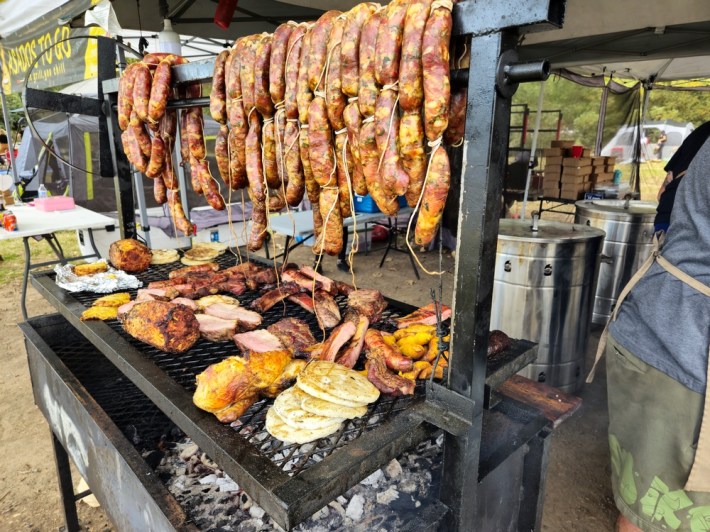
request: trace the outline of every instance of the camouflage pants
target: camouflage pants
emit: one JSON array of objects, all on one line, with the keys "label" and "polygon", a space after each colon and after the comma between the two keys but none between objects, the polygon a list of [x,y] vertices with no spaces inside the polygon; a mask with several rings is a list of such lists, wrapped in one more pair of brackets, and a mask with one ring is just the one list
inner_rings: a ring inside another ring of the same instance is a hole
[{"label": "camouflage pants", "polygon": [[694,459],[703,411],[704,396],[691,390],[642,361],[617,343],[610,334],[606,349],[609,417],[609,439],[611,455],[612,484],[616,505],[624,516],[644,531],[658,531],[679,530],[697,532],[710,531],[710,493],[685,491],[684,487]]}]

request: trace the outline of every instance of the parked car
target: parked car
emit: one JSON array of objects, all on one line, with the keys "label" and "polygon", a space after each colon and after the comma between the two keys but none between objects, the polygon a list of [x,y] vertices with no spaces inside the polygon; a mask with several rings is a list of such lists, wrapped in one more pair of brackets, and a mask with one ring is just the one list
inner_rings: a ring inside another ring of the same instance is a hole
[{"label": "parked car", "polygon": [[[640,155],[642,161],[660,159],[668,161],[685,139],[695,128],[691,122],[683,123],[668,120],[656,122],[649,122],[642,125],[642,134]],[[637,128],[633,126],[623,126],[602,149],[601,156],[617,156],[617,162],[628,162],[632,160],[637,136]],[[658,142],[661,132],[665,132],[667,139],[660,154],[657,150]]]}]

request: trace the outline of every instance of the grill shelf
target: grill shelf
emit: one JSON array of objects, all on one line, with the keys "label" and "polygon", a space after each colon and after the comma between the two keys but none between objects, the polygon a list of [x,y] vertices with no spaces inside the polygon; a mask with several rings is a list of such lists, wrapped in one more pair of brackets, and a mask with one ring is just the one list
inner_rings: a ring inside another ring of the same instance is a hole
[{"label": "grill shelf", "polygon": [[[304,445],[286,444],[271,437],[264,427],[264,418],[271,400],[259,400],[238,421],[229,426],[222,425],[210,414],[196,408],[192,403],[196,375],[210,365],[239,352],[232,342],[210,342],[200,339],[188,352],[178,355],[165,353],[135,339],[126,333],[118,322],[81,322],[80,315],[99,295],[92,293],[68,293],[55,285],[53,272],[32,273],[32,283],[75,328],[76,344],[80,350],[86,347],[98,348],[117,368],[91,377],[99,384],[104,379],[128,379],[138,388],[135,401],[128,395],[110,416],[125,417],[134,424],[116,423],[130,440],[138,434],[147,439],[159,438],[173,422],[217,462],[221,468],[250,493],[275,521],[285,528],[294,526],[396,456],[434,434],[437,428],[423,421],[417,410],[423,403],[423,386],[418,386],[414,397],[380,397],[364,417],[346,422],[335,435]],[[513,356],[499,358],[490,370],[490,378],[498,382],[527,364],[536,355],[532,344],[519,340],[511,351]],[[315,337],[322,338],[315,316],[291,302],[275,306],[264,313],[263,328],[286,316],[302,318],[309,325]],[[394,327],[388,319],[410,313],[414,307],[390,299],[379,328],[387,330]],[[170,271],[183,266],[179,262],[151,268],[138,276],[145,284],[167,278]],[[248,291],[237,297],[244,307],[259,296],[258,292]],[[235,259],[229,253],[216,259],[222,268],[234,265]],[[77,372],[99,371],[78,363]],[[152,402],[146,410],[141,398],[144,393]],[[344,310],[346,297],[337,296],[338,305]],[[102,387],[97,383],[97,390],[89,390],[100,397]],[[130,290],[133,298],[137,290]]]}]

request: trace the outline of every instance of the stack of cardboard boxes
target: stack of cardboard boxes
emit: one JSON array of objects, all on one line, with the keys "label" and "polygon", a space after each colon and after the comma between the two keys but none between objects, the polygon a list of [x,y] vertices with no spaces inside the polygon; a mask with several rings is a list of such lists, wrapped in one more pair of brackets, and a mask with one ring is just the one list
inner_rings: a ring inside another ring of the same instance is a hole
[{"label": "stack of cardboard boxes", "polygon": [[573,141],[567,140],[553,140],[549,148],[542,150],[545,161],[543,177],[543,197],[575,200],[584,198],[585,192],[591,192],[596,185],[609,183],[613,181],[615,157],[592,156],[590,150],[580,146],[575,146]]}]

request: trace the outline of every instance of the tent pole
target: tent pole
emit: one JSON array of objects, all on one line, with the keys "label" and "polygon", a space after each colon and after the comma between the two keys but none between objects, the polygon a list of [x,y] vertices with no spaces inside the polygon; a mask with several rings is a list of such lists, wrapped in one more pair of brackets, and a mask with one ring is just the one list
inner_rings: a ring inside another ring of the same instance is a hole
[{"label": "tent pole", "polygon": [[[74,155],[72,134],[71,123],[71,114],[66,112],[68,130],[69,134],[69,144],[68,148],[69,152],[69,159],[74,165]],[[72,166],[69,166],[69,196],[72,197],[74,196],[74,185],[73,181],[74,177],[73,170]]]},{"label": "tent pole", "polygon": [[607,110],[608,99],[609,89],[607,84],[603,88],[601,97],[600,106],[599,118],[598,118],[596,138],[595,143],[595,154],[598,155],[601,153],[606,112]]},{"label": "tent pole", "polygon": [[531,152],[527,172],[521,215],[521,219],[525,219],[532,171],[537,145],[539,131],[541,123],[542,110],[543,106],[545,81],[541,81],[540,85],[534,129],[531,148]]},{"label": "tent pole", "polygon": [[642,85],[644,89],[644,96],[642,105],[640,125],[638,129],[638,134],[636,135],[637,141],[637,148],[635,151],[634,164],[636,168],[636,179],[633,188],[634,192],[640,193],[640,184],[641,150],[641,146],[645,146],[642,142],[642,137],[646,120],[646,115],[650,100],[651,89],[652,81],[649,83],[645,83]]},{"label": "tent pole", "polygon": [[[9,112],[8,112],[6,96],[3,89],[0,87],[0,99],[2,106],[3,117],[8,141],[8,147],[14,184],[19,182],[15,160],[11,124],[9,117]],[[0,66],[0,80],[2,76],[2,66]]]}]

